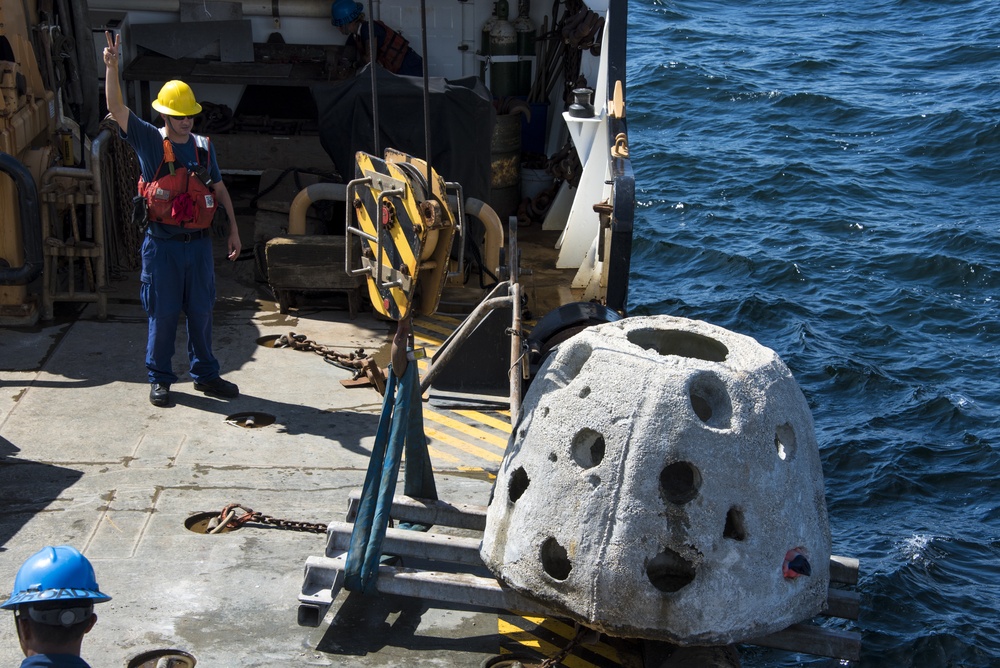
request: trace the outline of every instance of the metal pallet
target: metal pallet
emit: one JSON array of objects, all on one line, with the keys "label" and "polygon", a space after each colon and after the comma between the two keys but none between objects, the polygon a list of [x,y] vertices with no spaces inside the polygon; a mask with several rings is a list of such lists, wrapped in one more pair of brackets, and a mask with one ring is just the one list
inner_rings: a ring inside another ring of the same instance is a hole
[{"label": "metal pallet", "polygon": [[[480,538],[388,528],[383,545],[383,554],[448,563],[468,572],[450,572],[415,569],[398,566],[380,565],[376,587],[378,592],[461,605],[547,616],[553,615],[544,605],[520,595],[487,573],[479,554]],[[318,628],[343,586],[346,557],[361,492],[357,490],[350,494],[347,521],[328,524],[326,555],[307,557],[303,585],[299,597],[298,624]],[[861,633],[811,622],[791,625],[787,629],[742,643],[851,661],[860,660]],[[486,524],[486,507],[396,496],[393,500],[391,516],[398,521],[483,532]],[[830,562],[831,587],[822,617],[857,620],[860,609],[860,595],[856,592],[839,587],[857,585],[859,561],[851,557],[832,556]]]}]

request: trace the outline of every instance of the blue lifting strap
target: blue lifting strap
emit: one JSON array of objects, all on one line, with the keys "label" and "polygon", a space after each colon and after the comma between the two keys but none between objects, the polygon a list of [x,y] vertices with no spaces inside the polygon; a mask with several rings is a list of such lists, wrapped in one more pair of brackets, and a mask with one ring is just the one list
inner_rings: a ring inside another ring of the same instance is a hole
[{"label": "blue lifting strap", "polygon": [[437,498],[423,425],[418,371],[416,363],[410,363],[398,382],[390,366],[381,414],[348,551],[345,572],[345,588],[351,591],[374,593],[381,553],[381,549],[390,518],[390,511],[401,459],[405,449],[407,461],[403,491],[409,496],[433,499]]}]

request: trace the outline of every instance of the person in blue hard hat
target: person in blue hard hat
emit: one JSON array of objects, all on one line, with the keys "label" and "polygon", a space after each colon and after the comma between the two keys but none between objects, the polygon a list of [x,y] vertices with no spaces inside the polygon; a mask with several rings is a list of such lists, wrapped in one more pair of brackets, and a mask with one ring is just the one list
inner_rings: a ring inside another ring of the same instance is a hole
[{"label": "person in blue hard hat", "polygon": [[96,580],[94,569],[88,559],[74,547],[64,545],[45,547],[25,561],[16,574],[12,593],[0,609],[13,610],[19,642],[25,657],[20,668],[89,668],[89,664],[81,658],[82,639],[96,624],[97,616],[94,612],[94,604],[109,601],[111,597],[101,592]]},{"label": "person in blue hard hat", "polygon": [[[353,0],[337,0],[331,4],[331,23],[347,36],[344,53],[344,60],[356,67],[367,63],[369,58],[368,23],[364,13],[362,4]],[[384,23],[376,20],[374,24],[376,39],[376,63],[393,73],[409,76],[423,76],[423,60],[409,45],[408,41],[398,32],[392,29]]]},{"label": "person in blue hard hat", "polygon": [[164,128],[159,128],[139,118],[123,102],[119,74],[120,36],[106,32],[107,45],[103,53],[106,69],[105,90],[108,110],[119,127],[119,135],[134,149],[141,165],[138,202],[145,212],[139,215],[146,223],[141,253],[140,298],[148,317],[148,337],[145,361],[150,389],[149,400],[157,408],[170,405],[170,386],[179,379],[172,367],[178,323],[182,311],[186,317],[188,367],[196,391],[231,400],[239,395],[238,385],[220,377],[220,364],[212,349],[213,309],[216,297],[216,289],[211,226],[220,205],[228,216],[227,258],[235,262],[242,248],[231,197],[221,177],[214,146],[208,137],[192,133],[195,119],[202,109],[188,83],[177,80],[165,82],[151,106],[163,116]]}]

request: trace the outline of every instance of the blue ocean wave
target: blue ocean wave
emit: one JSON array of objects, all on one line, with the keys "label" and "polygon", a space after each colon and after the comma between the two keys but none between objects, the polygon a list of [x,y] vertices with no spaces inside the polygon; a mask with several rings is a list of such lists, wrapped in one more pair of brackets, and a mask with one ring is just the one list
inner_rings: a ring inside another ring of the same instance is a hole
[{"label": "blue ocean wave", "polygon": [[[1000,179],[1000,13],[991,0],[817,0],[684,1],[635,0],[630,4],[629,127],[638,192],[630,300],[633,314],[666,313],[703,320],[755,337],[785,360],[810,403],[823,462],[834,551],[861,558],[863,661],[866,666],[1000,666],[1000,424],[1000,197],[995,196]],[[743,666],[828,666],[827,660],[747,647]]]}]

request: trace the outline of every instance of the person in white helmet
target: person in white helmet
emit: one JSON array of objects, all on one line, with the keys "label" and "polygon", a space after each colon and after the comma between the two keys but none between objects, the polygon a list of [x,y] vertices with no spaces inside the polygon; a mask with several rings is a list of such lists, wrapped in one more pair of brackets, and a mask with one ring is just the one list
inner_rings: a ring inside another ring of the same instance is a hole
[{"label": "person in white helmet", "polygon": [[100,591],[92,565],[86,557],[72,546],[46,546],[27,559],[18,570],[11,595],[0,607],[14,612],[18,638],[25,657],[20,668],[89,668],[89,664],[81,657],[83,637],[92,630],[97,621],[94,604],[108,601],[112,598]]}]

